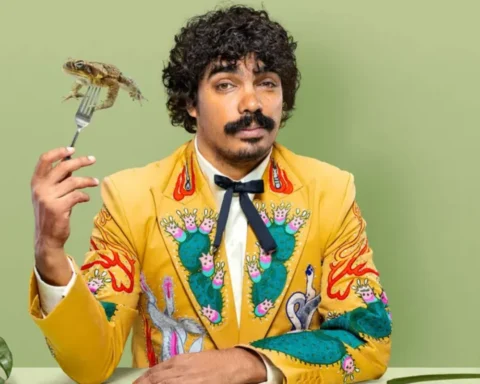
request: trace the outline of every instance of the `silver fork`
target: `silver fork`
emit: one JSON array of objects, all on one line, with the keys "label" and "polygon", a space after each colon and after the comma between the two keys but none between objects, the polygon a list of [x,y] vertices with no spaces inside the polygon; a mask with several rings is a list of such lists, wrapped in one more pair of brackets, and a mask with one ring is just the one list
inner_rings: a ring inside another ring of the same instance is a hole
[{"label": "silver fork", "polygon": [[[77,129],[73,138],[72,142],[70,146],[74,147],[76,141],[80,133],[84,128],[90,124],[96,106],[98,101],[98,97],[100,92],[100,87],[92,85],[90,85],[87,90],[79,106],[75,115],[75,122],[77,126]],[[67,160],[71,159],[71,156],[69,156],[65,159]]]}]

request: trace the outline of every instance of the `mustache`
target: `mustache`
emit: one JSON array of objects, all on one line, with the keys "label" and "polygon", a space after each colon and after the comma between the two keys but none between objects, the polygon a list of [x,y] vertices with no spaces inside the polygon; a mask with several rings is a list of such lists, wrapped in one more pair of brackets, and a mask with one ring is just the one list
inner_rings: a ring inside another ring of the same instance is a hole
[{"label": "mustache", "polygon": [[264,115],[259,109],[252,114],[248,114],[244,116],[240,119],[234,122],[227,123],[224,128],[225,133],[228,135],[233,135],[241,130],[246,128],[250,125],[255,121],[259,125],[261,126],[269,132],[273,130],[275,126],[275,123],[273,119],[269,117]]}]

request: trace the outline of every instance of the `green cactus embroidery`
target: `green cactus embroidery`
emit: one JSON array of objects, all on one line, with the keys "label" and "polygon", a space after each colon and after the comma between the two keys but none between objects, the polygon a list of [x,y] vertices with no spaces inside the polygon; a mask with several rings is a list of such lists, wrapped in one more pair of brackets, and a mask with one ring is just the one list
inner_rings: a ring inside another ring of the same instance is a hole
[{"label": "green cactus embroidery", "polygon": [[272,219],[268,216],[264,203],[261,207],[256,203],[256,207],[259,212],[260,216],[277,244],[277,249],[272,253],[266,253],[257,242],[259,249],[259,255],[246,256],[246,268],[253,283],[251,290],[251,300],[253,304],[253,310],[256,317],[264,317],[273,306],[275,302],[282,292],[285,286],[288,274],[288,271],[284,263],[290,259],[295,250],[298,232],[305,223],[309,216],[306,210],[302,212],[298,208],[293,216],[289,219],[288,215],[291,208],[291,204],[286,204],[282,202],[279,206],[272,205]]},{"label": "green cactus embroidery", "polygon": [[360,307],[341,315],[336,315],[324,322],[319,330],[294,332],[259,340],[252,343],[254,347],[281,352],[300,360],[305,363],[325,365],[340,363],[345,373],[353,374],[355,370],[354,363],[346,353],[345,344],[354,349],[358,349],[365,345],[367,337],[378,339],[386,338],[391,335],[391,322],[384,304],[380,299],[370,303],[366,303],[366,307]]},{"label": "green cactus embroidery", "polygon": [[[340,361],[347,353],[345,346],[339,339],[330,336],[319,330],[314,331],[303,331],[290,333],[261,339],[251,343],[253,347],[280,352],[291,356],[305,363],[324,365],[334,364]],[[321,348],[311,348],[316,345],[321,346]]]},{"label": "green cactus embroidery", "polygon": [[212,324],[218,324],[223,321],[222,312],[224,304],[223,291],[223,282],[225,273],[224,268],[224,264],[219,263],[215,264],[214,259],[210,252],[212,242],[210,236],[217,219],[213,212],[205,209],[203,218],[198,226],[197,217],[197,208],[189,212],[186,208],[183,213],[177,210],[178,215],[183,221],[184,225],[180,226],[171,215],[168,219],[164,218],[161,223],[164,230],[178,243],[178,256],[182,265],[188,272],[188,281],[191,289],[197,301],[200,305],[202,314],[207,317]]},{"label": "green cactus embroidery", "polygon": [[322,329],[342,329],[351,330],[354,334],[364,335],[376,339],[388,338],[391,334],[392,328],[391,314],[388,308],[388,300],[384,291],[377,297],[373,289],[370,285],[367,278],[362,282],[359,278],[356,285],[352,286],[353,291],[362,299],[367,307],[358,307],[353,310],[326,320],[322,325]]},{"label": "green cactus embroidery", "polygon": [[[360,340],[354,341],[354,335],[347,336],[348,332],[342,333],[342,331],[335,333],[331,331],[315,330],[317,331],[301,331],[265,338],[251,343],[252,347],[280,352],[288,355],[305,363],[319,365],[330,365],[339,364],[344,378],[354,379],[354,374],[361,371],[357,368],[353,357],[349,354],[343,342],[345,339],[354,344],[363,345]],[[315,349],[314,345],[321,346]]]},{"label": "green cactus embroidery", "polygon": [[347,331],[340,329],[322,329],[323,333],[324,334],[340,340],[345,344],[346,344],[355,349],[359,348],[360,347],[366,343],[365,340],[362,339]]},{"label": "green cactus embroidery", "polygon": [[378,302],[367,304],[367,308],[357,308],[340,316],[330,320],[325,321],[322,325],[322,329],[348,329],[357,334],[362,334],[375,339],[382,339],[390,336],[392,328],[390,319],[384,305],[380,300]]},{"label": "green cactus embroidery", "polygon": [[112,317],[115,313],[117,309],[117,304],[115,303],[103,301],[100,301],[100,303],[104,309],[108,321],[110,321]]}]

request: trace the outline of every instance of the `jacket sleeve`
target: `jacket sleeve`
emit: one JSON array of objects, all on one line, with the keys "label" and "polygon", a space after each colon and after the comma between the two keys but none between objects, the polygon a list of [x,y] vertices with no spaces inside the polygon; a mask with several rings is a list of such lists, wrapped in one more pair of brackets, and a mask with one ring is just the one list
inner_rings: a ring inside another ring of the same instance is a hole
[{"label": "jacket sleeve", "polygon": [[355,188],[352,175],[349,176],[344,196],[337,210],[339,214],[333,225],[323,253],[321,285],[321,300],[317,309],[321,317],[320,329],[291,332],[255,341],[246,346],[267,356],[284,374],[284,383],[302,383],[334,384],[353,383],[380,378],[385,373],[390,359],[392,322],[387,297],[380,283],[379,273],[373,261],[373,253],[367,240],[366,225],[355,199]]},{"label": "jacket sleeve", "polygon": [[72,262],[76,275],[75,281],[68,292],[52,310],[44,316],[41,307],[38,282],[34,273],[30,275],[30,315],[45,337],[48,348],[64,372],[75,381],[84,384],[105,382],[114,371],[120,359],[133,322],[137,314],[137,304],[139,296],[139,279],[140,267],[130,227],[122,204],[121,197],[110,178],[106,178],[101,185],[102,206],[95,218],[90,240],[90,247],[85,256],[83,265],[79,267],[71,256],[67,255]]},{"label": "jacket sleeve", "polygon": [[76,272],[75,267],[71,259],[68,258],[71,268],[72,276],[66,286],[56,286],[50,285],[43,281],[35,265],[34,268],[34,272],[36,279],[39,297],[42,313],[44,317],[54,309],[55,307],[68,292],[73,285],[76,279]]}]

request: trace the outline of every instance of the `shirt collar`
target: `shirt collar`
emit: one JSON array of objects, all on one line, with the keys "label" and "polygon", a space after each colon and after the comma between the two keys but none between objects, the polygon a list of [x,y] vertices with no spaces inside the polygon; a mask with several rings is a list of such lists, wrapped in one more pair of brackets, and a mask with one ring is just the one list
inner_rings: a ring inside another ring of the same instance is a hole
[{"label": "shirt collar", "polygon": [[[195,149],[199,165],[202,172],[203,173],[216,200],[219,205],[221,204],[225,190],[216,185],[214,181],[214,175],[219,174],[217,175],[226,176],[215,168],[200,152],[198,149],[197,141],[197,137],[195,134],[194,144],[195,142]],[[253,180],[263,179],[262,178],[271,156],[272,150],[270,150],[268,156],[255,168],[243,178],[239,180],[234,180],[232,181],[247,182]]]}]

